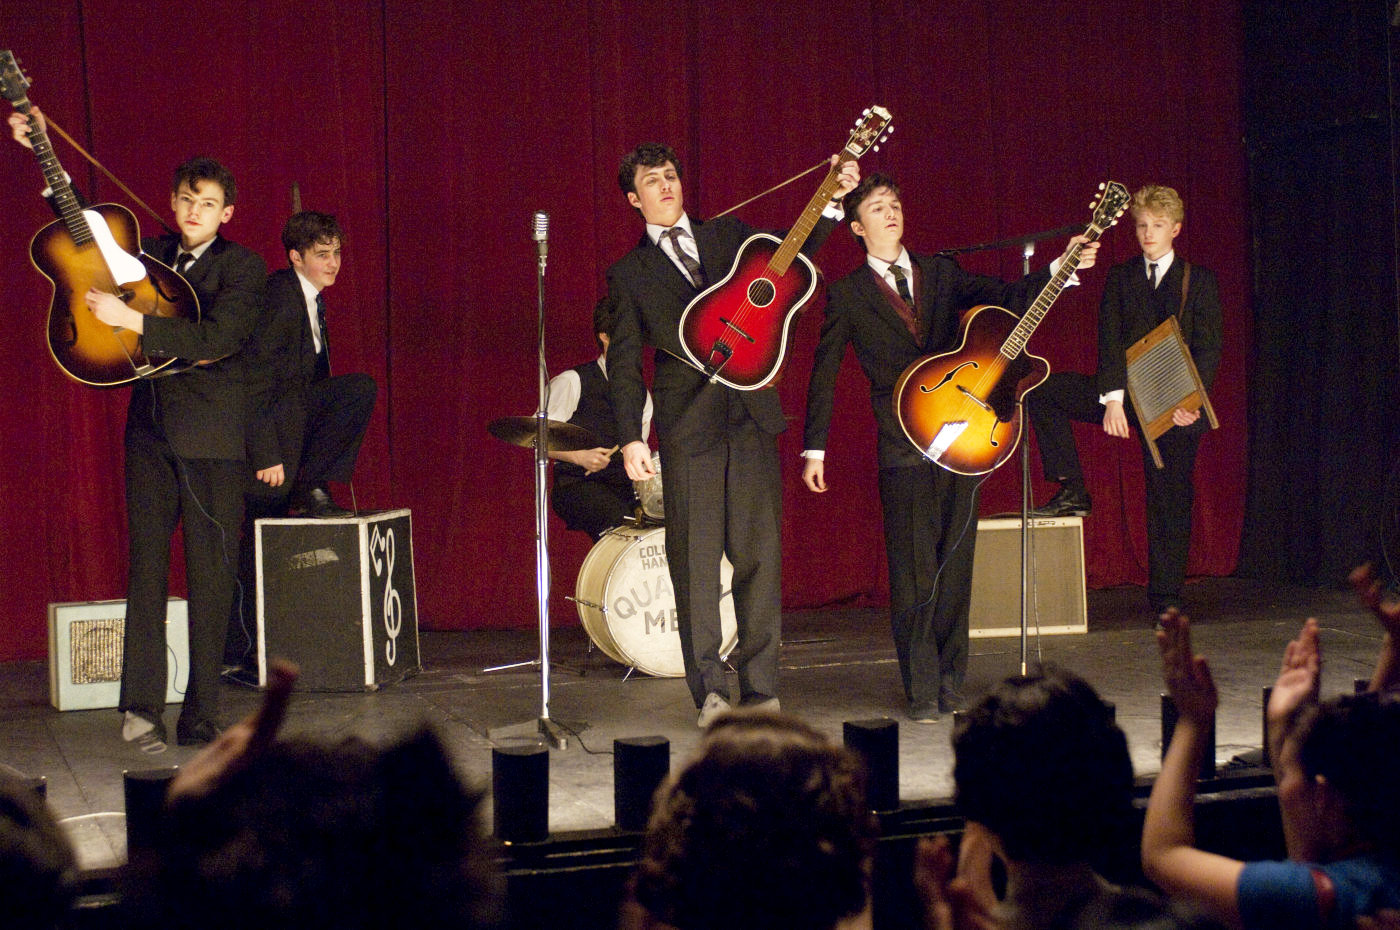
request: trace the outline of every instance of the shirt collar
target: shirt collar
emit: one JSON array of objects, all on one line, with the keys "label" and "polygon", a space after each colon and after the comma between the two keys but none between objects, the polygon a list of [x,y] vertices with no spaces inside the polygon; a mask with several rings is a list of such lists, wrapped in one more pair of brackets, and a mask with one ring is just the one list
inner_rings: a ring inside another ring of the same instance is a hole
[{"label": "shirt collar", "polygon": [[195,262],[209,249],[217,238],[217,235],[197,246],[191,250],[186,250],[183,246],[182,242],[177,242],[177,258],[180,253],[184,253],[192,255]]},{"label": "shirt collar", "polygon": [[304,276],[300,272],[293,270],[298,279],[305,300],[309,309],[314,309],[319,295],[319,290]]},{"label": "shirt collar", "polygon": [[1149,260],[1143,255],[1144,267],[1144,274],[1147,274],[1147,265],[1156,263],[1157,268],[1157,281],[1162,281],[1166,273],[1170,268],[1174,261],[1174,249],[1164,254],[1153,262]]},{"label": "shirt collar", "polygon": [[902,245],[900,255],[892,262],[878,258],[873,255],[867,254],[867,262],[872,269],[882,277],[888,276],[890,266],[897,264],[904,270],[912,284],[912,277],[913,271],[911,258],[907,250]]},{"label": "shirt collar", "polygon": [[[671,227],[648,223],[646,226],[646,233],[652,242],[659,245],[660,240],[664,232]],[[690,220],[687,214],[683,213],[674,225],[681,228],[694,240],[694,236]]]}]

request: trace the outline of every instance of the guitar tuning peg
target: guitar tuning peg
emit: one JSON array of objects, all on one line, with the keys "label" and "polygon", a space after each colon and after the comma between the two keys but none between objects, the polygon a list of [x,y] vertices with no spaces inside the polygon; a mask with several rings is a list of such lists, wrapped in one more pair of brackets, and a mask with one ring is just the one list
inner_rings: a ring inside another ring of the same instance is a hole
[{"label": "guitar tuning peg", "polygon": [[873,151],[877,152],[880,150],[880,146],[877,144],[873,146]]},{"label": "guitar tuning peg", "polygon": [[871,109],[867,107],[862,112],[862,116],[865,117],[869,116],[871,113]]},{"label": "guitar tuning peg", "polygon": [[1105,184],[1106,183],[1100,182],[1097,189],[1101,191],[1105,189]]}]

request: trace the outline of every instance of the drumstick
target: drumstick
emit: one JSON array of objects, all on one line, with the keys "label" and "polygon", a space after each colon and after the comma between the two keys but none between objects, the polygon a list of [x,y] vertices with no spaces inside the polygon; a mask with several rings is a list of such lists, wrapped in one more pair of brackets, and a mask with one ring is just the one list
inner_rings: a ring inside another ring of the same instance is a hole
[{"label": "drumstick", "polygon": [[615,445],[605,454],[609,457],[616,453],[620,449],[620,445]]}]

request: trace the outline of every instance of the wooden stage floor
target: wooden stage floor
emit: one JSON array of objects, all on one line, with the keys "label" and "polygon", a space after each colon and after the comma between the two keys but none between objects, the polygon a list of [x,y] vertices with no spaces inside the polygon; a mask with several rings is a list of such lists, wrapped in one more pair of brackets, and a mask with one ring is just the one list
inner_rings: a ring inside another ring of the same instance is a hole
[{"label": "wooden stage floor", "polygon": [[[539,639],[533,631],[422,632],[423,673],[375,693],[301,693],[294,697],[284,732],[334,738],[353,735],[380,741],[425,722],[439,731],[464,777],[489,786],[492,746],[518,744],[527,737],[499,735],[502,728],[539,717],[541,676],[532,668],[486,673],[484,667],[535,657]],[[1284,645],[1308,615],[1320,620],[1325,660],[1324,695],[1351,689],[1354,678],[1369,676],[1381,635],[1378,627],[1347,590],[1287,589],[1239,579],[1206,579],[1188,586],[1185,598],[1196,625],[1196,646],[1210,658],[1223,701],[1217,723],[1217,759],[1221,764],[1261,746],[1261,688],[1272,683]],[[549,824],[552,835],[613,825],[612,744],[615,738],[660,735],[670,740],[673,767],[692,752],[699,738],[693,706],[682,680],[634,676],[589,646],[582,628],[557,629],[552,636],[551,718],[575,731],[566,749],[549,752]],[[950,717],[930,725],[907,722],[885,610],[834,610],[791,612],[784,617],[781,694],[784,710],[802,717],[840,741],[842,721],[886,717],[900,720],[900,795],[905,803],[941,799],[950,795]],[[0,664],[0,762],[25,774],[46,777],[49,805],[68,823],[86,867],[101,868],[124,861],[123,771],[178,765],[194,753],[172,745],[163,755],[146,756],[121,740],[115,710],[57,712],[48,703],[47,666],[40,661]],[[1140,776],[1157,772],[1160,758],[1159,663],[1140,588],[1122,588],[1088,593],[1089,632],[1029,639],[1029,653],[1084,674],[1116,708]],[[973,639],[967,692],[971,699],[1020,666],[1020,638]],[[229,684],[225,696],[225,716],[234,720],[256,705],[258,693]],[[177,708],[169,708],[165,722],[173,735]]]}]

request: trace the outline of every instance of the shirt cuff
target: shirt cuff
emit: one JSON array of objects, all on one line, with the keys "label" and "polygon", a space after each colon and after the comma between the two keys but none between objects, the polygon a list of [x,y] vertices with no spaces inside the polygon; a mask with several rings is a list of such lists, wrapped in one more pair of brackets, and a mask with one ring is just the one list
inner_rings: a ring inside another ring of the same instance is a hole
[{"label": "shirt cuff", "polygon": [[839,201],[833,200],[828,202],[821,215],[832,219],[839,223],[845,218],[844,210]]},{"label": "shirt cuff", "polygon": [[820,461],[824,461],[824,450],[803,450],[801,456],[805,459]]},{"label": "shirt cuff", "polygon": [[1099,404],[1104,405],[1111,401],[1123,403],[1125,391],[1122,388],[1106,392],[1099,397]]},{"label": "shirt cuff", "polygon": [[[1065,282],[1063,286],[1067,287],[1080,285],[1080,281],[1077,275],[1077,271],[1074,271]],[[1053,277],[1058,271],[1061,264],[1061,259],[1057,257],[1050,263],[1049,270]]]},{"label": "shirt cuff", "polygon": [[[41,193],[41,196],[46,199],[52,197],[53,191],[51,186],[47,186]],[[64,175],[65,180],[71,184],[71,177],[65,170]]]}]

